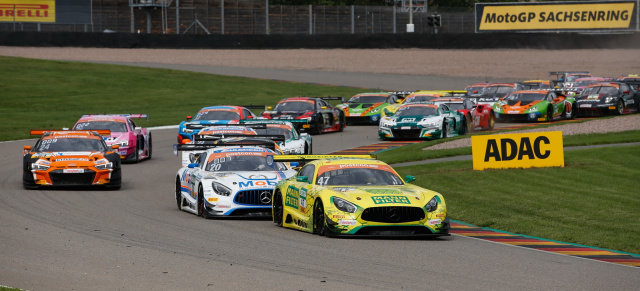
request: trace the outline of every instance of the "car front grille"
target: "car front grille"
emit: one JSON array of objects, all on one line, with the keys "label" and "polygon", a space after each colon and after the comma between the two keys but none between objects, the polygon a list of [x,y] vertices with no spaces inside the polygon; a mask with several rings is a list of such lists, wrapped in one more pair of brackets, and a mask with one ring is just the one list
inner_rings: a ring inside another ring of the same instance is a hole
[{"label": "car front grille", "polygon": [[392,129],[392,133],[394,138],[418,138],[420,137],[421,129],[410,129],[406,130]]},{"label": "car front grille", "polygon": [[259,205],[257,206],[271,205],[272,193],[273,189],[261,189],[257,190],[246,190],[237,192],[234,198],[234,202],[238,204],[251,205]]},{"label": "car front grille", "polygon": [[95,178],[96,172],[85,169],[85,173],[62,173],[62,170],[58,170],[52,171],[49,175],[53,185],[92,185]]},{"label": "car front grille", "polygon": [[390,207],[374,207],[365,209],[362,214],[361,218],[367,221],[383,223],[400,223],[423,220],[425,217],[425,213],[423,209],[417,207],[395,206]]},{"label": "car front grille", "polygon": [[528,114],[500,114],[500,119],[501,121],[520,122],[525,122],[529,121],[529,119]]}]

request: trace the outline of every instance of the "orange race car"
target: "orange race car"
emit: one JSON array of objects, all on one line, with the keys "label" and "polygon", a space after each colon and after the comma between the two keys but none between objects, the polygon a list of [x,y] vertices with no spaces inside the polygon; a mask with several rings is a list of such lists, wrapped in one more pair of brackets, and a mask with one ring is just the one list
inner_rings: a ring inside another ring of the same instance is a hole
[{"label": "orange race car", "polygon": [[119,189],[121,185],[121,158],[117,150],[119,145],[107,146],[102,135],[109,136],[110,130],[82,131],[32,130],[30,135],[43,135],[33,147],[25,146],[23,155],[23,186],[28,189],[33,188],[56,186],[68,187],[75,186],[101,186],[112,189]]}]

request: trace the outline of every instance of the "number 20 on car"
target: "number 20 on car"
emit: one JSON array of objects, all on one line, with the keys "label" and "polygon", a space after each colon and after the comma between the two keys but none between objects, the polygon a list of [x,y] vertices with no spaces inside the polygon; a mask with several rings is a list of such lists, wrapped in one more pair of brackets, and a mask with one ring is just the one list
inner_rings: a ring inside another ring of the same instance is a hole
[{"label": "number 20 on car", "polygon": [[519,134],[486,135],[478,136],[472,136],[472,148],[473,170],[508,168],[554,167],[564,167],[564,159],[562,131],[556,131],[554,132],[543,132]]}]

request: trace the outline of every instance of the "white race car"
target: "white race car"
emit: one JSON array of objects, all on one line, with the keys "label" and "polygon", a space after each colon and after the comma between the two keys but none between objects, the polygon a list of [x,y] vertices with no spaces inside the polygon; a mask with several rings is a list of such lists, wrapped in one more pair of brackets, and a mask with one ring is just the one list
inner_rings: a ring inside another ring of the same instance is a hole
[{"label": "white race car", "polygon": [[216,145],[199,145],[195,144],[177,145],[176,149],[180,151],[189,151],[184,153],[189,161],[188,165],[182,167],[177,173],[175,181],[175,197],[178,208],[205,218],[230,216],[237,217],[271,217],[272,192],[278,182],[294,175],[296,171],[284,163],[280,162],[273,162],[273,156],[277,153],[272,149],[254,145],[231,146],[225,143]]},{"label": "white race car", "polygon": [[300,133],[292,123],[287,121],[283,121],[263,119],[252,120],[242,121],[241,124],[249,127],[256,131],[257,135],[280,135],[284,136],[284,140],[277,143],[285,155],[290,155],[303,154],[308,155],[312,154],[312,137],[307,133]]}]

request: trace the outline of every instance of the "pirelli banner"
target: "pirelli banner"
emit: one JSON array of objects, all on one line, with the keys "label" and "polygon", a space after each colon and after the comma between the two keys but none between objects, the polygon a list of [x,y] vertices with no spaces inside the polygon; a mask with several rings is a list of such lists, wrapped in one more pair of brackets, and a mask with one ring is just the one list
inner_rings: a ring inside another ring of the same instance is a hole
[{"label": "pirelli banner", "polygon": [[564,157],[562,131],[556,131],[554,132],[543,132],[519,134],[486,135],[472,136],[472,152],[473,166],[474,170],[478,170],[502,168],[520,168],[543,167],[564,167]]},{"label": "pirelli banner", "polygon": [[19,23],[28,22],[66,24],[92,24],[92,18],[91,12],[92,8],[91,0],[0,0],[0,22],[14,22]]},{"label": "pirelli banner", "polygon": [[584,31],[633,31],[638,30],[638,0],[629,0],[627,1],[593,1],[571,2],[497,3],[476,3],[475,9],[476,25],[476,32],[535,32]]}]

